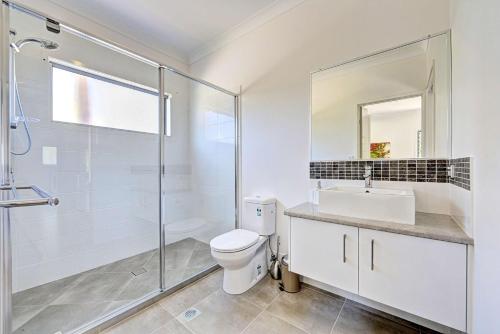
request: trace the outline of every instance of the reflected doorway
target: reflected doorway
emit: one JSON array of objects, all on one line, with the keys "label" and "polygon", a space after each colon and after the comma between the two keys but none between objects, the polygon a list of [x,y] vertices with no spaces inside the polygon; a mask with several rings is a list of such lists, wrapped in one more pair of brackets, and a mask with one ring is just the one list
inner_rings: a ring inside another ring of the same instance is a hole
[{"label": "reflected doorway", "polygon": [[423,157],[422,112],[422,107],[423,99],[421,95],[413,95],[399,98],[368,103],[359,105],[360,121],[360,151],[362,159],[399,159],[416,157],[419,158]]}]

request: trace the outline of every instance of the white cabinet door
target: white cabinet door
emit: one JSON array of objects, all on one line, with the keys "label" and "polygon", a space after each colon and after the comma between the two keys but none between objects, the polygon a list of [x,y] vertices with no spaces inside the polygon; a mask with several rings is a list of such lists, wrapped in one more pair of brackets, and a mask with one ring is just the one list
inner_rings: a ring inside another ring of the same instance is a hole
[{"label": "white cabinet door", "polygon": [[330,223],[316,221],[297,218],[291,218],[290,231],[290,270],[294,272],[313,279],[342,289],[354,293],[358,293],[358,228]]},{"label": "white cabinet door", "polygon": [[466,246],[458,244],[383,232],[373,230],[359,229],[359,295],[462,331],[466,331]]}]

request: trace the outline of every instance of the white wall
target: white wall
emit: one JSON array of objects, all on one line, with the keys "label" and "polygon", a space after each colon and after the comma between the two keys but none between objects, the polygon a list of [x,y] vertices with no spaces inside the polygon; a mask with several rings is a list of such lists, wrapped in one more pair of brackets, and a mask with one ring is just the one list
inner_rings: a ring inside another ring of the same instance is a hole
[{"label": "white wall", "polygon": [[496,333],[500,327],[500,320],[498,316],[500,308],[500,267],[499,263],[500,245],[499,239],[500,233],[500,208],[498,201],[500,158],[498,153],[500,114],[498,110],[498,94],[500,90],[500,39],[498,35],[500,24],[498,16],[500,12],[500,3],[496,0],[457,0],[452,2],[451,15],[453,58],[453,156],[458,157],[471,155],[474,159],[472,180],[473,194],[473,224],[475,242],[473,263],[474,267],[473,284],[474,289],[473,310],[473,325],[474,333]]},{"label": "white wall", "polygon": [[288,220],[283,214],[283,209],[308,200],[309,180],[309,75],[310,71],[420,38],[425,35],[449,29],[448,1],[434,0],[411,1],[387,0],[374,1],[354,0],[309,0],[192,65],[191,70],[193,74],[236,91],[241,84],[243,90],[242,107],[242,195],[265,194],[276,196],[278,200],[278,232],[281,236],[283,249],[288,249]]}]

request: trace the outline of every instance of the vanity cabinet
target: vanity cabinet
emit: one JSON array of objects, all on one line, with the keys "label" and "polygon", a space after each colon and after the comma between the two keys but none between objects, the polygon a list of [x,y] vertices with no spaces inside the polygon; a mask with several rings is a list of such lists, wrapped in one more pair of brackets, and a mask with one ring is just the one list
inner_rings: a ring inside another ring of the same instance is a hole
[{"label": "vanity cabinet", "polygon": [[466,245],[359,228],[359,295],[367,298],[456,329],[465,330],[466,308],[466,259],[467,254]]},{"label": "vanity cabinet", "polygon": [[307,277],[366,298],[462,331],[466,331],[467,255],[467,245],[343,225],[313,220],[291,217],[289,250],[290,258],[290,270]]},{"label": "vanity cabinet", "polygon": [[354,293],[358,293],[358,228],[334,224],[326,224],[322,222],[302,219],[298,218],[292,218],[292,223],[290,227],[290,270],[327,284],[338,287],[344,290]]}]

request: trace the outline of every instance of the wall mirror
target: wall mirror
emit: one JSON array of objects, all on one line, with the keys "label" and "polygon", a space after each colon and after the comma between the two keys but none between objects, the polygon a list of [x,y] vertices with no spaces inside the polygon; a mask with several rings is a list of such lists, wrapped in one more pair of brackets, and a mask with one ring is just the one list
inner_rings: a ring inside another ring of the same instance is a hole
[{"label": "wall mirror", "polygon": [[449,33],[443,33],[425,39],[311,73],[311,157],[312,161],[327,160],[445,158],[451,157],[451,53]]}]

